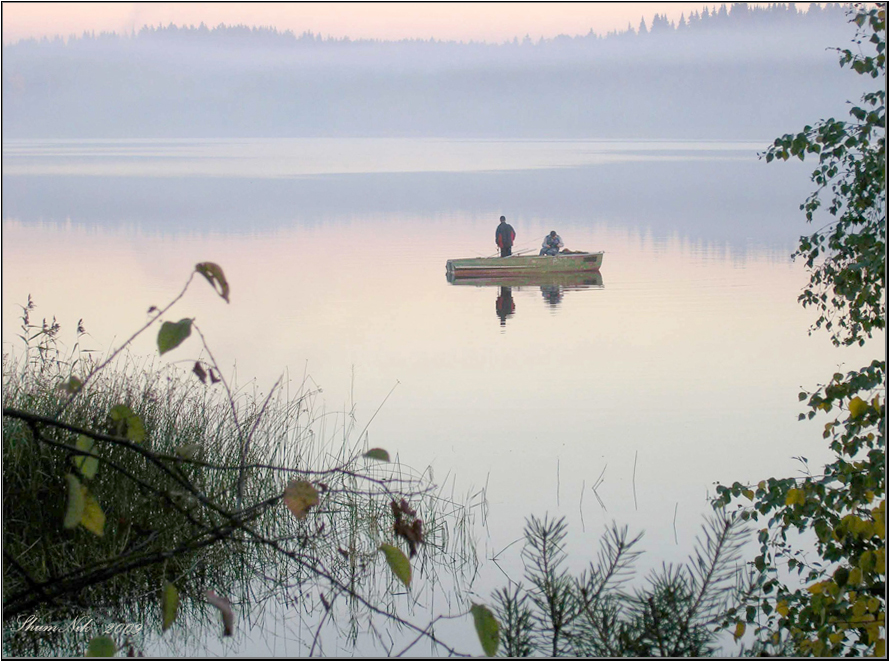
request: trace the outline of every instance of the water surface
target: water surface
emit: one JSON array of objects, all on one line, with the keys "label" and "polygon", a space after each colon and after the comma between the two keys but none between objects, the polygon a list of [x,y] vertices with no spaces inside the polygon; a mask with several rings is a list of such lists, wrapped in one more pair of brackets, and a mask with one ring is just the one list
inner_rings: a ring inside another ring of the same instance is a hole
[{"label": "water surface", "polygon": [[[827,457],[819,422],[798,423],[798,391],[813,388],[837,370],[860,368],[881,346],[840,351],[822,334],[807,336],[814,315],[795,303],[807,274],[788,258],[805,227],[797,207],[809,190],[805,166],[766,165],[757,158],[759,144],[609,141],[316,141],[28,142],[3,145],[3,351],[15,345],[20,306],[31,294],[41,315],[56,316],[70,335],[82,317],[95,350],[105,351],[142,324],[149,305],[162,305],[178,292],[195,262],[211,260],[222,265],[232,286],[232,304],[226,305],[199,282],[171,315],[196,317],[223,366],[266,390],[283,372],[308,373],[323,387],[329,410],[355,405],[360,422],[370,421],[369,443],[397,454],[402,462],[431,471],[458,496],[485,487],[489,508],[478,530],[483,568],[474,589],[482,600],[509,575],[519,580],[519,540],[526,515],[565,515],[572,531],[569,550],[575,569],[585,566],[605,525],[615,520],[646,531],[641,569],[689,555],[714,482],[750,481],[804,470],[796,456],[806,456],[813,470]],[[601,284],[511,286],[509,307],[502,287],[451,285],[444,276],[446,259],[493,254],[496,220],[503,213],[517,230],[517,248],[535,249],[549,230],[557,229],[570,249],[605,252]],[[253,636],[239,653],[260,656],[284,646]],[[198,347],[187,344],[168,355],[174,363],[195,359]],[[449,625],[458,641],[473,637],[469,622]],[[151,353],[152,339],[139,339],[135,352]]]}]

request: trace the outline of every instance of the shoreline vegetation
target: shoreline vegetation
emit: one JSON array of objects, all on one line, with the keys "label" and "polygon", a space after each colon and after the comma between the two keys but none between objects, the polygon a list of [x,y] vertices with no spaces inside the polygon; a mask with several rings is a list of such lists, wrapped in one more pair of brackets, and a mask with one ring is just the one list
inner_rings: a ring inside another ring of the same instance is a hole
[{"label": "shoreline vegetation", "polygon": [[[309,636],[304,651],[317,654],[324,624],[349,643],[378,621],[394,621],[438,643],[431,631],[397,616],[408,596],[409,603],[466,584],[476,571],[476,558],[469,524],[474,508],[444,495],[428,473],[402,466],[383,449],[369,449],[352,412],[326,412],[316,399],[320,391],[305,374],[295,389],[282,379],[267,393],[230,386],[206,345],[190,373],[156,358],[133,358],[124,346],[100,360],[81,347],[88,336],[81,321],[72,351],[63,349],[57,322],[30,323],[36,305],[30,299],[22,309],[22,353],[3,353],[4,655],[79,656],[108,632],[116,651],[143,652],[153,637],[180,621],[188,633],[239,635],[238,620],[254,620],[259,611],[297,604]],[[186,324],[204,339],[193,319],[161,324],[160,351],[187,340]],[[226,300],[229,287],[219,266],[204,262],[197,269]],[[424,584],[409,585],[412,571]],[[161,311],[155,310],[149,322],[159,321]]]},{"label": "shoreline vegetation", "polygon": [[[718,634],[732,635],[740,657],[865,656],[887,658],[887,368],[884,355],[857,370],[838,372],[813,391],[800,391],[801,420],[824,419],[823,438],[835,459],[813,472],[802,457],[803,475],[716,486],[712,514],[687,565],[651,570],[646,589],[620,590],[630,579],[637,538],[616,527],[603,539],[599,555],[579,577],[569,574],[562,545],[567,529],[563,520],[528,518],[522,555],[527,586],[514,582],[494,594],[496,612],[503,626],[503,649],[509,656],[696,657],[718,654]],[[802,236],[792,258],[804,260],[809,279],[797,302],[819,313],[809,332],[823,331],[836,347],[862,346],[887,330],[887,207],[886,90],[887,4],[862,2],[851,9],[855,48],[837,50],[840,66],[879,83],[849,106],[849,120],[827,119],[776,139],[763,155],[766,163],[813,156],[817,163],[810,175],[816,188],[799,207],[808,222],[820,221],[812,234]],[[738,567],[739,547],[756,528],[760,554]]]}]

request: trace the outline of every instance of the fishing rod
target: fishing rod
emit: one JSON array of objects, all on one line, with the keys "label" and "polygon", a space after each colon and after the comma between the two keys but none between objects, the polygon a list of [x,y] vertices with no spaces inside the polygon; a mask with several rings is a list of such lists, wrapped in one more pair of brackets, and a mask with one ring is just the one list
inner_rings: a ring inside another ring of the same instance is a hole
[{"label": "fishing rod", "polygon": [[[526,248],[512,253],[512,256],[516,256],[536,250],[534,248]],[[500,250],[488,256],[485,256],[485,258],[496,258],[501,257]],[[511,257],[510,255],[505,257]]]}]

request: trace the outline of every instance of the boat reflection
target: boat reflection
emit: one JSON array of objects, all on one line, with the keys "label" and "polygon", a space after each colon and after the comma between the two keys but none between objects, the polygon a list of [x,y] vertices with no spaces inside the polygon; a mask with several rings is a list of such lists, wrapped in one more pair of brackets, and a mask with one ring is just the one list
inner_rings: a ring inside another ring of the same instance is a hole
[{"label": "boat reflection", "polygon": [[519,276],[469,277],[457,276],[453,273],[447,274],[447,280],[453,285],[484,287],[494,287],[499,290],[495,303],[496,314],[500,321],[501,326],[505,326],[507,319],[515,315],[516,307],[513,296],[513,289],[520,290],[538,287],[544,300],[549,307],[557,309],[567,291],[604,288],[603,277],[599,271],[579,273],[531,274]]}]

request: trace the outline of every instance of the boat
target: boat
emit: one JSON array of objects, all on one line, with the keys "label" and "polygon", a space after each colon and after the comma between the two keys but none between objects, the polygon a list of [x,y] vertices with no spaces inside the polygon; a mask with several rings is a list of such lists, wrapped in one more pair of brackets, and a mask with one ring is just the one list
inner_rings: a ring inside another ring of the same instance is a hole
[{"label": "boat", "polygon": [[446,273],[449,280],[472,278],[488,278],[506,276],[521,276],[529,274],[551,274],[589,272],[598,272],[603,262],[603,252],[564,252],[553,256],[530,256],[516,255],[505,257],[484,257],[448,260],[446,264]]}]

